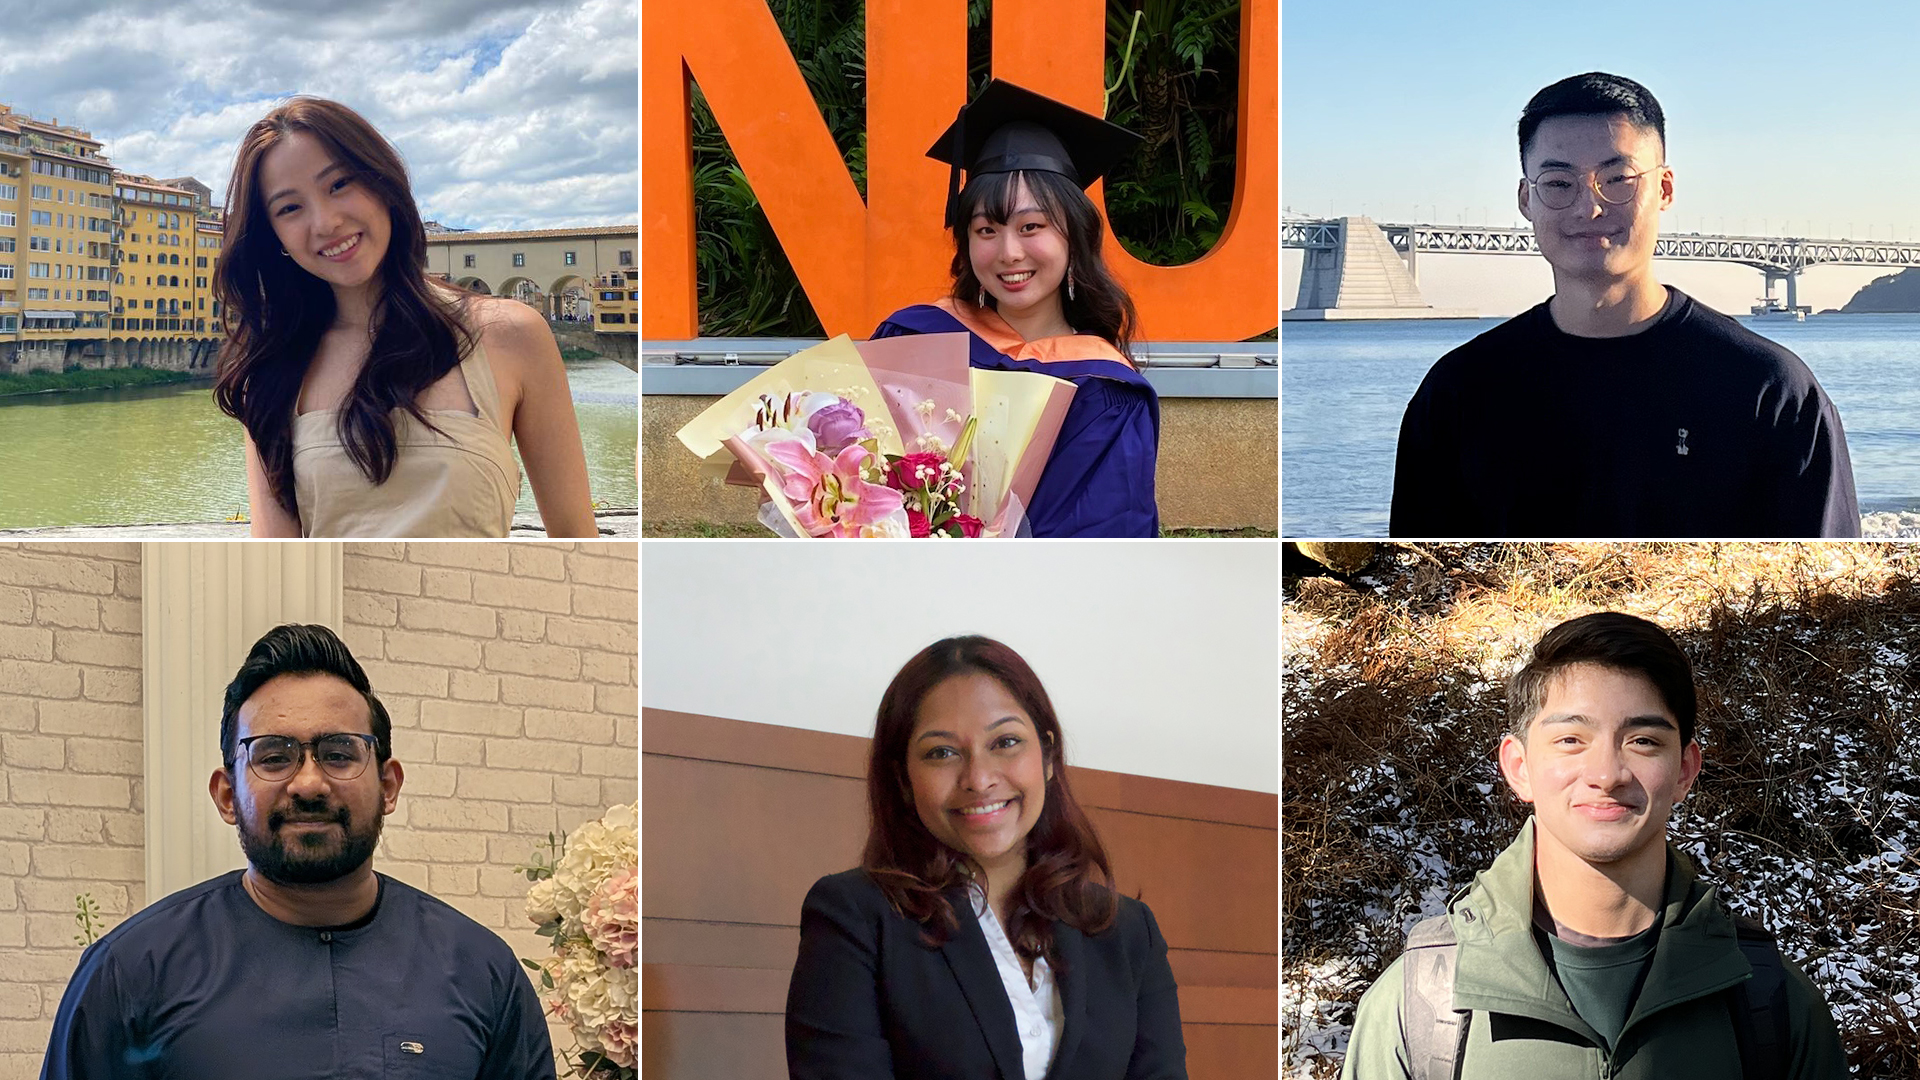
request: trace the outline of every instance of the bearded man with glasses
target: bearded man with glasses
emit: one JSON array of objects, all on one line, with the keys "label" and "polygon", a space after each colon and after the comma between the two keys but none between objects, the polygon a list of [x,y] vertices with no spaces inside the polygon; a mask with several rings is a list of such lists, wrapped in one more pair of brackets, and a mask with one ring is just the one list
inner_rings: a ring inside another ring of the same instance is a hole
[{"label": "bearded man with glasses", "polygon": [[390,719],[359,664],[336,635],[323,626],[284,625],[259,640],[226,690],[220,733],[224,765],[210,777],[210,795],[223,820],[235,826],[248,866],[163,898],[131,917],[85,952],[60,1004],[42,1074],[43,1080],[147,1080],[242,1077],[252,1080],[330,1080],[408,1076],[486,1080],[554,1080],[551,1042],[535,992],[506,942],[449,905],[371,869],[384,817],[395,811],[405,772],[391,754]]},{"label": "bearded man with glasses", "polygon": [[1406,410],[1399,436],[1390,528],[1395,537],[1474,538],[1795,538],[1859,536],[1860,521],[1850,461],[1838,410],[1795,354],[1656,279],[1652,266],[1660,214],[1674,201],[1674,171],[1667,163],[1663,112],[1646,87],[1620,76],[1591,72],[1548,85],[1529,101],[1517,126],[1522,170],[1516,197],[1554,277],[1552,298],[1448,353],[1430,370]]}]

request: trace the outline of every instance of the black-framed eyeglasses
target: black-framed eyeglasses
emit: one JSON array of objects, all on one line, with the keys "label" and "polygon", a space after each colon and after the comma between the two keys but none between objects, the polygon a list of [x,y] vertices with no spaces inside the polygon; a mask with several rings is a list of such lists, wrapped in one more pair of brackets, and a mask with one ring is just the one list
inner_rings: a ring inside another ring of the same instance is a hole
[{"label": "black-framed eyeglasses", "polygon": [[348,781],[359,778],[376,754],[378,744],[375,735],[360,733],[335,733],[322,736],[310,742],[303,742],[283,735],[259,735],[238,740],[238,745],[246,750],[249,768],[257,778],[267,782],[279,782],[291,778],[303,767],[307,753],[311,752],[324,774],[335,780]]},{"label": "black-framed eyeglasses", "polygon": [[1583,187],[1590,188],[1601,201],[1611,205],[1622,205],[1632,201],[1637,193],[1640,179],[1666,167],[1662,164],[1636,172],[1628,172],[1618,167],[1583,172],[1561,169],[1544,170],[1535,178],[1526,181],[1535,197],[1548,209],[1565,210],[1573,205]]}]

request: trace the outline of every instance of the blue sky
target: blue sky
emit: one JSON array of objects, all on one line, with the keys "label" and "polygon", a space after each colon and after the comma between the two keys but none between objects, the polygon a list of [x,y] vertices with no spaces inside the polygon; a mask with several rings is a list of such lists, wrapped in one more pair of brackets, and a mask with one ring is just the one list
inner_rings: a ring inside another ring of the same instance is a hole
[{"label": "blue sky", "polygon": [[1378,219],[1430,218],[1522,224],[1513,205],[1519,169],[1513,124],[1533,91],[1564,76],[1599,69],[1635,78],[1653,90],[1667,115],[1669,162],[1677,171],[1677,200],[1663,231],[1739,231],[1780,233],[1920,238],[1920,103],[1910,58],[1920,39],[1920,3],[1701,2],[1494,3],[1477,0],[1419,3],[1395,0],[1289,0],[1282,12],[1282,203],[1299,213],[1366,212]]},{"label": "blue sky", "polygon": [[0,29],[0,100],[22,113],[89,130],[120,169],[162,177],[194,175],[224,198],[235,149],[248,126],[293,92],[336,98],[361,112],[393,142],[407,162],[423,215],[449,225],[493,229],[624,223],[637,221],[638,0],[332,0],[324,4],[293,4],[280,0],[148,0],[136,6],[109,0],[9,0]]},{"label": "blue sky", "polygon": [[[1835,3],[1707,2],[1492,3],[1487,0],[1287,0],[1282,11],[1282,203],[1292,213],[1525,226],[1514,205],[1520,172],[1514,123],[1534,91],[1565,76],[1600,69],[1637,79],[1653,90],[1667,116],[1669,162],[1676,172],[1676,204],[1662,219],[1662,231],[1920,239],[1920,100],[1910,59],[1920,41],[1920,3],[1843,0]],[[1420,285],[1429,302],[1498,316],[1518,312],[1551,294],[1550,274],[1538,258],[1451,255],[1421,259]],[[1661,277],[1719,308],[1743,313],[1762,290],[1758,272],[1734,265],[1657,262]],[[1802,275],[1800,299],[1818,308],[1838,306],[1877,274],[1872,270],[1826,267]],[[1286,250],[1282,262],[1284,304],[1292,306],[1301,253]]]}]

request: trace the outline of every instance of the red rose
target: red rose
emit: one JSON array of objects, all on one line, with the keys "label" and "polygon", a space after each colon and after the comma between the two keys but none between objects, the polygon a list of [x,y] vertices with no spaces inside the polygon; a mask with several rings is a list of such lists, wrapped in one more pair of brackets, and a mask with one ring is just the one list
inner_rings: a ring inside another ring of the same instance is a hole
[{"label": "red rose", "polygon": [[[937,478],[941,467],[947,461],[943,455],[930,452],[907,454],[893,463],[889,472],[890,485],[898,490],[926,488]],[[922,478],[916,475],[918,470],[923,467],[931,470],[928,477]]]},{"label": "red rose", "polygon": [[976,517],[964,514],[955,514],[949,521],[949,525],[957,525],[961,530],[961,534],[966,538],[977,538],[981,536],[984,523]]},{"label": "red rose", "polygon": [[906,512],[911,538],[926,538],[930,536],[930,527],[927,517],[918,510],[908,509]]}]

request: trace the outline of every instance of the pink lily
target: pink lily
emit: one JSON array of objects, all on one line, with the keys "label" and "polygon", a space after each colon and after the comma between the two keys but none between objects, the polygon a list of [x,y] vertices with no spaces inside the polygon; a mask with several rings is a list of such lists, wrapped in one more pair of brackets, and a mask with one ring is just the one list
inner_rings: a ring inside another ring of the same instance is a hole
[{"label": "pink lily", "polygon": [[798,440],[782,440],[763,447],[764,454],[779,467],[779,482],[783,493],[794,506],[796,520],[810,536],[848,537],[869,534],[895,516],[905,517],[900,493],[882,485],[870,483],[861,476],[861,467],[871,455],[859,444],[847,445],[835,458],[809,449]]}]

